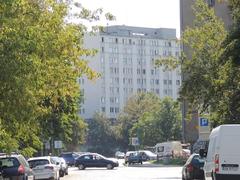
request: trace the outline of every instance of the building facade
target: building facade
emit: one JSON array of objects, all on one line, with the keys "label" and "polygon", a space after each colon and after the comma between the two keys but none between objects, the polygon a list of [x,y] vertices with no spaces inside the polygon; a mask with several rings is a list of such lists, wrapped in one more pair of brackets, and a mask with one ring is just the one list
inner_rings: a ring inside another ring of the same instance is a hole
[{"label": "building facade", "polygon": [[98,50],[97,55],[91,58],[89,62],[90,67],[101,74],[101,77],[95,81],[92,81],[85,78],[79,78],[80,87],[84,95],[84,100],[81,106],[80,113],[83,118],[87,119],[91,119],[97,111],[103,113],[110,119],[115,119],[126,103],[130,96],[138,92],[154,92],[161,98],[169,96],[175,99],[178,97],[178,93],[181,83],[181,75],[180,68],[172,71],[166,71],[161,67],[156,67],[155,64],[156,58],[172,56],[178,57],[180,53],[180,48],[176,38],[176,29],[158,28],[149,28],[125,26],[122,26],[110,26],[105,28],[104,31],[94,36],[87,35],[85,38],[85,44],[86,48],[93,48]]}]

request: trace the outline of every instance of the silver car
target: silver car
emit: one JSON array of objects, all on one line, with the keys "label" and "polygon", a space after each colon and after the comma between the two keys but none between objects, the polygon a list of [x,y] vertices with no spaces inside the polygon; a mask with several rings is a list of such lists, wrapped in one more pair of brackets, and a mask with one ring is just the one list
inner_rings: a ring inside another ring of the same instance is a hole
[{"label": "silver car", "polygon": [[59,171],[60,177],[63,177],[64,175],[68,175],[68,166],[66,162],[62,157],[53,156],[51,157],[54,161],[56,165],[57,164],[59,167]]},{"label": "silver car", "polygon": [[36,180],[39,179],[51,179],[58,180],[60,179],[59,172],[59,168],[58,164],[56,164],[53,158],[49,156],[44,156],[46,157],[36,157],[30,158],[29,157],[28,162],[33,171]]}]

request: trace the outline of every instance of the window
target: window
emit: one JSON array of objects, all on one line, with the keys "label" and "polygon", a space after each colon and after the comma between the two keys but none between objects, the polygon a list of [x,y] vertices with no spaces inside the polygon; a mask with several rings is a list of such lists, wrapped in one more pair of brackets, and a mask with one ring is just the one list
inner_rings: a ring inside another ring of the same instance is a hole
[{"label": "window", "polygon": [[154,69],[151,70],[151,75],[154,75]]},{"label": "window", "polygon": [[167,80],[164,80],[164,85],[167,85]]},{"label": "window", "polygon": [[101,51],[104,52],[104,47],[101,47]]},{"label": "window", "polygon": [[117,107],[115,107],[115,113],[119,113],[119,108]]},{"label": "window", "polygon": [[113,113],[114,112],[114,108],[112,107],[110,107],[110,113]]},{"label": "window", "polygon": [[140,74],[141,70],[140,72],[140,69],[137,69],[137,74]]},{"label": "window", "polygon": [[101,41],[104,42],[104,37],[103,38],[102,36]]},{"label": "window", "polygon": [[101,111],[104,112],[105,112],[105,107],[101,107]]},{"label": "window", "polygon": [[110,89],[110,93],[114,93],[114,87],[113,87],[108,88]]},{"label": "window", "polygon": [[115,38],[115,42],[117,45],[118,41],[118,38]]},{"label": "window", "polygon": [[172,80],[168,80],[168,84],[171,85],[172,85]]},{"label": "window", "polygon": [[142,69],[142,73],[145,74],[146,74],[146,70],[144,69]]},{"label": "window", "polygon": [[176,80],[176,85],[180,85],[180,80]]},{"label": "window", "polygon": [[157,79],[156,78],[155,82],[158,86],[159,84],[159,80]]},{"label": "window", "polygon": [[129,44],[132,44],[132,40],[130,38],[129,40]]}]

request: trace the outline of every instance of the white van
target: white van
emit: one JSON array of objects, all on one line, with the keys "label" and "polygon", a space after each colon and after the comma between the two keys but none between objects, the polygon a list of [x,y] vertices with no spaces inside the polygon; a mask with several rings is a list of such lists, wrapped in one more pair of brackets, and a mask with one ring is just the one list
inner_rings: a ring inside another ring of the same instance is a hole
[{"label": "white van", "polygon": [[156,144],[155,147],[155,152],[158,156],[158,157],[162,158],[160,157],[168,157],[166,156],[175,157],[182,157],[182,146],[180,141],[168,141],[170,142],[165,142]]},{"label": "white van", "polygon": [[222,125],[215,128],[212,131],[209,138],[209,143],[207,155],[204,167],[205,180],[240,180],[240,128],[240,124],[234,124],[230,125]]}]

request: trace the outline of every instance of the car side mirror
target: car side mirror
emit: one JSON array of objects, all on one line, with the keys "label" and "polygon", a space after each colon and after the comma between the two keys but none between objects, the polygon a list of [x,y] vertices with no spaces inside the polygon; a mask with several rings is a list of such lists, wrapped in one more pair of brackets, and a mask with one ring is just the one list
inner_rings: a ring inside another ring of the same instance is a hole
[{"label": "car side mirror", "polygon": [[207,153],[205,149],[200,149],[199,152],[200,157],[206,157],[207,155]]}]

